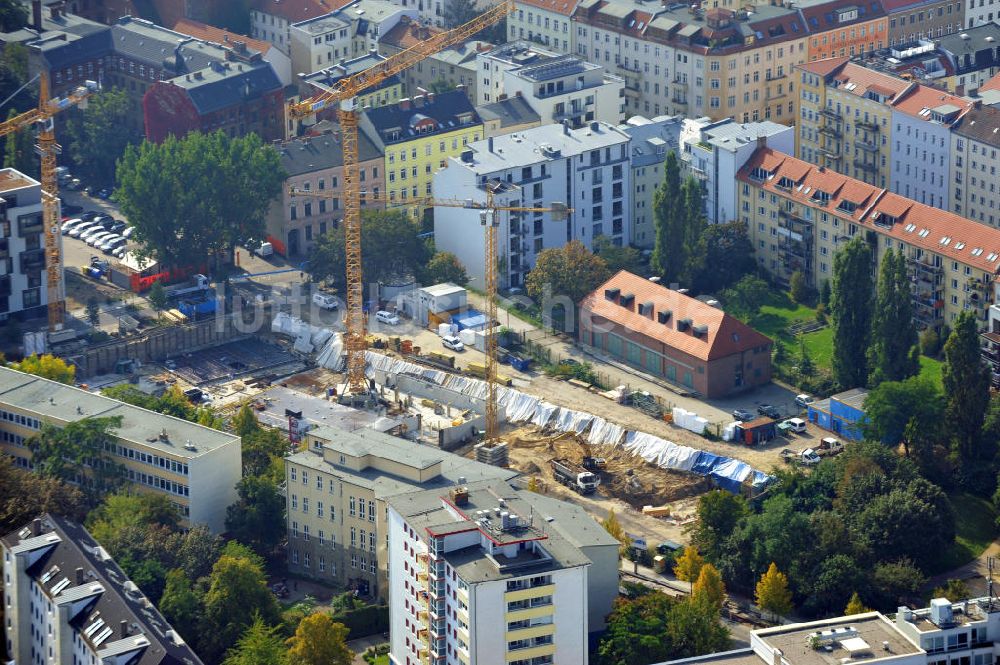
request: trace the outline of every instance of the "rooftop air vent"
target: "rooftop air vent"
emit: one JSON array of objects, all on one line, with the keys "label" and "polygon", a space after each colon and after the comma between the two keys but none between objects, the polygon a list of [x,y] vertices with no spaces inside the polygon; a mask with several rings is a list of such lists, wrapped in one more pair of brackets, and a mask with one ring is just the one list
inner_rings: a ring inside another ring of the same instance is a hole
[{"label": "rooftop air vent", "polygon": [[703,336],[707,336],[708,332],[708,326],[704,324],[700,324],[698,325],[694,325],[692,328],[694,334],[700,337]]},{"label": "rooftop air vent", "polygon": [[689,318],[686,318],[678,320],[677,325],[677,329],[680,331],[685,331],[690,328],[692,324],[692,320]]},{"label": "rooftop air vent", "polygon": [[620,289],[616,288],[605,289],[605,299],[613,301],[617,300],[620,293]]},{"label": "rooftop air vent", "polygon": [[645,316],[652,315],[653,311],[653,304],[651,301],[647,301],[640,304],[639,309],[639,314]]},{"label": "rooftop air vent", "polygon": [[661,324],[666,324],[670,319],[672,314],[671,310],[658,311],[657,316],[658,322]]},{"label": "rooftop air vent", "polygon": [[624,307],[631,307],[634,301],[634,294],[630,293],[626,293],[621,295],[620,300],[620,305]]}]

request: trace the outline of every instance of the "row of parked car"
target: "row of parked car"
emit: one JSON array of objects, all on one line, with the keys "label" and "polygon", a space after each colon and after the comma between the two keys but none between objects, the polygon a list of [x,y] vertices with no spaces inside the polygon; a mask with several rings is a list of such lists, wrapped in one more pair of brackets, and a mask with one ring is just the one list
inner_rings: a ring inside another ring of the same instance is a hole
[{"label": "row of parked car", "polygon": [[93,211],[88,211],[79,217],[67,219],[63,222],[61,229],[62,234],[85,242],[90,246],[101,250],[106,254],[121,258],[127,250],[127,244],[133,233],[134,229],[121,220],[116,220],[109,215]]}]

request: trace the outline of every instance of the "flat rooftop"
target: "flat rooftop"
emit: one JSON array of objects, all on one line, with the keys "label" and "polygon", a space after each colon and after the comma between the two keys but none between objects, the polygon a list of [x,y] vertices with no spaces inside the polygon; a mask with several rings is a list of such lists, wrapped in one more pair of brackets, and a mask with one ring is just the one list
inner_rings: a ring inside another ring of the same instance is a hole
[{"label": "flat rooftop", "polygon": [[730,651],[721,652],[661,663],[656,665],[765,665],[758,655],[750,648],[744,648]]},{"label": "flat rooftop", "polygon": [[40,186],[39,182],[11,168],[0,169],[0,192],[4,192],[31,186]]},{"label": "flat rooftop", "polygon": [[[793,665],[840,665],[848,659],[854,664],[862,662],[872,662],[922,653],[922,649],[909,640],[897,627],[881,614],[873,612],[866,614],[801,624],[795,624],[757,631],[755,635],[769,647],[781,650],[785,661]],[[809,646],[809,637],[816,634],[820,635],[821,646],[815,649]]]}]

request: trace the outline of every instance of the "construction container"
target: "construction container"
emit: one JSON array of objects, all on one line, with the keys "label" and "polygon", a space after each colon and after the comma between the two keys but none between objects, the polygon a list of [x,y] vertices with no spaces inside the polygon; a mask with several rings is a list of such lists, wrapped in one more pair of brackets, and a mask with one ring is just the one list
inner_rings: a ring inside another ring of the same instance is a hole
[{"label": "construction container", "polygon": [[400,351],[404,354],[411,354],[413,351],[413,345],[412,340],[402,340],[400,344]]}]

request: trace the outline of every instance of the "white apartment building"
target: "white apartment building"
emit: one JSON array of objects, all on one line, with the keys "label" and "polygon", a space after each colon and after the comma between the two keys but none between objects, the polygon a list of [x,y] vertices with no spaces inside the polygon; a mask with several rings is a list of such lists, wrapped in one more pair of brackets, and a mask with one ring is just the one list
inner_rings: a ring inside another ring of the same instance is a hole
[{"label": "white apartment building", "polygon": [[970,28],[987,24],[1000,22],[1000,0],[967,0],[968,3],[965,8],[966,26]]},{"label": "white apartment building", "polygon": [[624,80],[617,76],[605,73],[603,66],[587,62],[574,55],[564,55],[503,72],[503,93],[509,97],[520,94],[541,118],[543,123],[560,123],[567,120],[572,127],[580,127],[593,120],[614,124],[624,121]]},{"label": "white apartment building", "polygon": [[951,135],[952,127],[965,111],[972,107],[972,102],[923,85],[912,87],[891,102],[891,144],[892,168],[890,172],[890,190],[906,197],[937,208],[949,209],[949,187],[952,182]]},{"label": "white apartment building", "polygon": [[[0,319],[5,320],[12,316],[19,318],[30,318],[44,315],[48,304],[48,285],[46,265],[43,215],[41,199],[41,186],[39,182],[11,168],[0,169],[0,222],[4,230],[0,243]],[[57,234],[56,238],[61,251],[61,236]],[[64,291],[64,279],[59,282]]]},{"label": "white apartment building", "polygon": [[632,178],[632,189],[631,244],[641,248],[652,248],[655,240],[652,203],[654,191],[663,182],[663,166],[667,153],[672,150],[679,153],[679,140],[683,119],[678,116],[661,116],[651,119],[641,116],[634,116],[618,128],[630,136],[630,159]]},{"label": "white apartment building", "polygon": [[508,37],[510,41],[519,40],[526,40],[543,46],[559,53],[567,54],[575,52],[574,33],[574,25],[571,18],[579,0],[515,0],[516,11],[507,17]]},{"label": "white apartment building", "polygon": [[985,597],[952,602],[946,598],[931,599],[930,607],[916,610],[901,606],[895,615],[871,612],[751,631],[749,648],[674,661],[666,665],[827,665],[834,663],[893,665],[990,665],[995,662],[995,643],[1000,637],[1000,600]]},{"label": "white apartment building", "polygon": [[1000,227],[1000,197],[997,190],[1000,185],[1000,129],[1000,108],[983,106],[977,104],[956,121],[950,137],[951,143],[950,162],[952,171],[950,179],[949,209],[968,218],[995,228]]},{"label": "white apartment building", "polygon": [[516,471],[487,465],[435,448],[382,433],[363,429],[351,432],[324,426],[309,430],[305,437],[306,451],[285,457],[289,569],[295,573],[356,590],[363,595],[384,600],[390,598],[387,585],[387,541],[386,502],[388,498],[434,488],[445,488],[463,480],[472,482],[486,479],[506,481],[518,475]]},{"label": "white apartment building", "polygon": [[982,358],[989,365],[991,374],[991,384],[994,389],[1000,389],[1000,283],[994,283],[993,288],[994,292],[992,304],[987,313],[986,330],[981,333]]},{"label": "white apartment building", "polygon": [[[539,252],[547,248],[560,247],[574,238],[592,250],[595,236],[605,235],[618,245],[631,244],[631,205],[624,196],[632,191],[628,133],[606,123],[593,121],[575,130],[564,124],[551,124],[471,143],[459,158],[449,158],[445,168],[434,175],[433,194],[435,198],[470,199],[485,203],[487,182],[496,189],[495,199],[499,204],[531,207],[550,207],[554,202],[564,203],[574,210],[565,221],[554,221],[550,213],[500,213],[497,220],[498,284],[503,288],[522,286]],[[435,208],[434,229],[438,249],[455,253],[472,279],[484,283],[485,232],[478,211],[460,208]]]},{"label": "white apartment building", "polygon": [[768,121],[745,123],[739,123],[729,118],[714,122],[708,118],[684,119],[680,140],[680,157],[685,168],[703,183],[705,198],[706,216],[709,223],[724,223],[738,219],[738,184],[735,179],[738,172],[759,146],[766,145],[782,152],[794,152],[795,128]]},{"label": "white apartment building", "polygon": [[474,665],[543,665],[562,662],[584,665],[588,662],[588,632],[600,629],[617,593],[618,544],[580,508],[494,481],[483,481],[391,498],[388,505],[390,594],[396,604],[390,618],[390,660],[396,665],[427,663]]},{"label": "white apartment building", "polygon": [[507,43],[479,53],[476,57],[477,81],[475,101],[476,106],[501,100],[505,94],[504,72],[557,57],[558,53],[519,40]]},{"label": "white apartment building", "polygon": [[290,40],[293,74],[300,76],[328,67],[344,59],[352,59],[377,49],[380,36],[387,33],[400,22],[404,16],[415,19],[419,16],[417,10],[404,8],[384,0],[357,0],[335,11],[303,21],[291,24],[288,30]]},{"label": "white apartment building", "polygon": [[65,518],[45,514],[17,531],[4,535],[0,542],[3,553],[5,630],[8,664],[41,665],[45,664],[140,663],[144,665],[201,664],[199,657],[86,530],[83,526]]},{"label": "white apartment building", "polygon": [[270,42],[286,55],[290,55],[289,28],[291,24],[314,18],[329,13],[332,7],[327,5],[326,0],[276,0],[272,2],[256,2],[250,11],[252,37]]},{"label": "white apartment building", "polygon": [[16,466],[31,470],[31,452],[25,442],[40,431],[44,423],[59,427],[90,417],[122,417],[122,424],[114,432],[118,440],[105,451],[109,457],[122,466],[124,475],[136,491],[163,494],[180,510],[184,525],[206,524],[213,533],[224,532],[227,508],[238,500],[236,485],[242,477],[241,441],[239,437],[177,418],[157,413],[67,385],[3,367],[0,371],[0,451],[12,457]]}]

